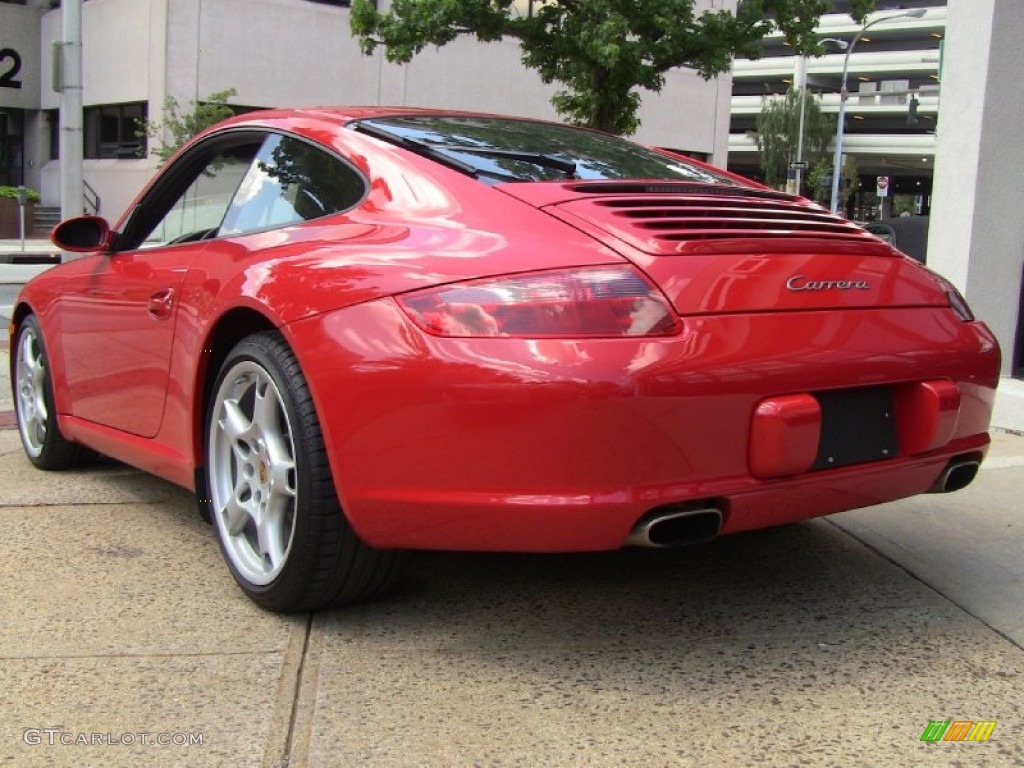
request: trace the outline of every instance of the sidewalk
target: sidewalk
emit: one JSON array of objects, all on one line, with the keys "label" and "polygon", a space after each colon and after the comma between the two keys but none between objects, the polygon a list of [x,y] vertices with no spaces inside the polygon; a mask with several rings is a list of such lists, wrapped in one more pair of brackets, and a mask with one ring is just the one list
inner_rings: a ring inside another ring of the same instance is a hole
[{"label": "sidewalk", "polygon": [[[538,766],[601,768],[624,765],[741,768],[749,766],[1019,766],[1024,764],[1024,533],[1019,502],[1024,480],[1024,436],[994,432],[992,449],[975,483],[958,493],[924,496],[676,551],[629,550],[581,555],[417,553],[395,593],[376,602],[312,615],[281,616],[258,609],[233,584],[209,526],[199,521],[192,494],[115,462],[68,472],[37,472],[23,456],[18,431],[0,428],[0,520],[5,542],[0,574],[0,764],[27,768],[93,765],[216,768],[244,765],[268,768]],[[921,734],[936,719],[997,722],[986,743],[922,743]],[[0,344],[0,411],[11,408],[5,349]]]}]

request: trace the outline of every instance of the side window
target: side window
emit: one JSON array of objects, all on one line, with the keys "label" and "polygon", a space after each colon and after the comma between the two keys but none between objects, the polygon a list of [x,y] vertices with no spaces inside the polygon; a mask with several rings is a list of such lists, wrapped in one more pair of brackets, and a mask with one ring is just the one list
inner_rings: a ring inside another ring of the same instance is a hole
[{"label": "side window", "polygon": [[218,154],[211,160],[145,239],[144,248],[198,240],[213,236],[221,225],[232,199],[251,164],[258,144],[234,148]]},{"label": "side window", "polygon": [[357,204],[365,192],[365,185],[360,175],[340,159],[310,144],[287,136],[271,135],[266,140],[242,181],[228,209],[218,235],[223,236],[251,232],[288,225],[343,211]]},{"label": "side window", "polygon": [[253,132],[241,132],[211,139],[177,160],[163,171],[154,185],[131,213],[119,236],[118,250],[132,250],[140,248],[152,248],[200,240],[216,235],[239,185],[263,144],[266,134]]}]

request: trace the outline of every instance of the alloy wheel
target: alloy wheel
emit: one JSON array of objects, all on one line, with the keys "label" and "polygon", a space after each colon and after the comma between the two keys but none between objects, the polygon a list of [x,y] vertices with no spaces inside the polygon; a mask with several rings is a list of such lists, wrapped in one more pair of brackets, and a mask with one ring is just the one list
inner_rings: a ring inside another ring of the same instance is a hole
[{"label": "alloy wheel", "polygon": [[33,458],[40,456],[45,446],[49,415],[45,397],[46,365],[41,343],[34,326],[26,324],[23,329],[18,342],[16,365],[16,382],[18,423],[25,450]]},{"label": "alloy wheel", "polygon": [[295,449],[292,430],[280,391],[269,373],[254,360],[241,360],[227,371],[213,400],[214,411],[210,423],[208,467],[212,511],[226,553],[240,576],[253,585],[264,586],[275,580],[286,565],[293,543],[298,500]]}]

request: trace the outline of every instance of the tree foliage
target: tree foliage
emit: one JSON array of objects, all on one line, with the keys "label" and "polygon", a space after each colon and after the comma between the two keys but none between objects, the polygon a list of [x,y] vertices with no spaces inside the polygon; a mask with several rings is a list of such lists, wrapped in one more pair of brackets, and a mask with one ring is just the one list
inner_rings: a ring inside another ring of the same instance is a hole
[{"label": "tree foliage", "polygon": [[[18,199],[18,188],[14,186],[4,186],[0,185],[0,199]],[[40,194],[35,190],[30,188],[26,190],[26,198],[27,202],[38,203],[41,199]]]},{"label": "tree foliage", "polygon": [[[826,206],[830,204],[833,170],[833,159],[823,159],[814,166],[807,175],[806,180],[812,199]],[[841,182],[839,188],[839,211],[845,211],[849,199],[856,191],[858,186],[859,174],[857,163],[853,156],[846,156],[841,171]]]},{"label": "tree foliage", "polygon": [[784,96],[766,97],[762,109],[757,118],[755,135],[765,183],[774,187],[781,187],[786,181],[790,163],[802,158],[813,165],[825,159],[836,128],[836,117],[822,112],[819,99],[809,92],[806,97],[804,127],[804,158],[797,157],[801,100],[800,89],[790,89]]},{"label": "tree foliage", "polygon": [[[665,73],[676,67],[691,67],[707,80],[730,69],[733,56],[756,57],[760,52],[759,42],[767,33],[780,29],[797,53],[820,53],[814,27],[829,5],[828,0],[741,0],[735,13],[720,9],[697,11],[693,0],[535,0],[532,14],[519,14],[516,9],[527,4],[510,0],[393,0],[388,11],[379,13],[370,0],[354,0],[350,24],[366,55],[383,45],[388,61],[405,64],[429,45],[442,46],[467,33],[486,43],[512,37],[519,41],[524,65],[537,71],[544,83],[559,83],[561,88],[551,100],[558,112],[572,122],[620,134],[632,134],[639,125],[640,90],[659,92],[665,84]],[[873,9],[874,0],[854,0],[854,15]]]},{"label": "tree foliage", "polygon": [[[161,140],[159,146],[150,150],[161,159],[161,165],[189,140],[207,128],[233,115],[234,111],[226,102],[238,93],[233,87],[211,94],[205,99],[199,102],[191,102],[192,110],[183,114],[179,101],[168,95],[162,106],[162,119],[158,121],[139,121],[139,135]],[[164,142],[164,138],[168,133],[171,141]]]}]

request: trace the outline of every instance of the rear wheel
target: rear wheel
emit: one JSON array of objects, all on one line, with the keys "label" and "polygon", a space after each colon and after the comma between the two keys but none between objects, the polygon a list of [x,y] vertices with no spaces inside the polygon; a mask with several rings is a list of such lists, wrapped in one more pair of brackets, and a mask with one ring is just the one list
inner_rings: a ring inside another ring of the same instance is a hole
[{"label": "rear wheel", "polygon": [[66,440],[60,432],[58,425],[48,358],[40,327],[34,315],[29,315],[21,322],[16,338],[14,369],[14,391],[17,421],[24,450],[30,461],[37,467],[47,470],[61,470],[77,465],[94,456],[90,450]]},{"label": "rear wheel", "polygon": [[322,435],[308,386],[293,353],[278,333],[262,331],[239,342],[223,363],[209,404],[206,434],[206,491],[221,549],[236,581],[255,602],[271,610],[305,611],[372,598],[392,583],[399,567],[399,553],[373,549],[362,542],[344,517],[335,492]]}]

